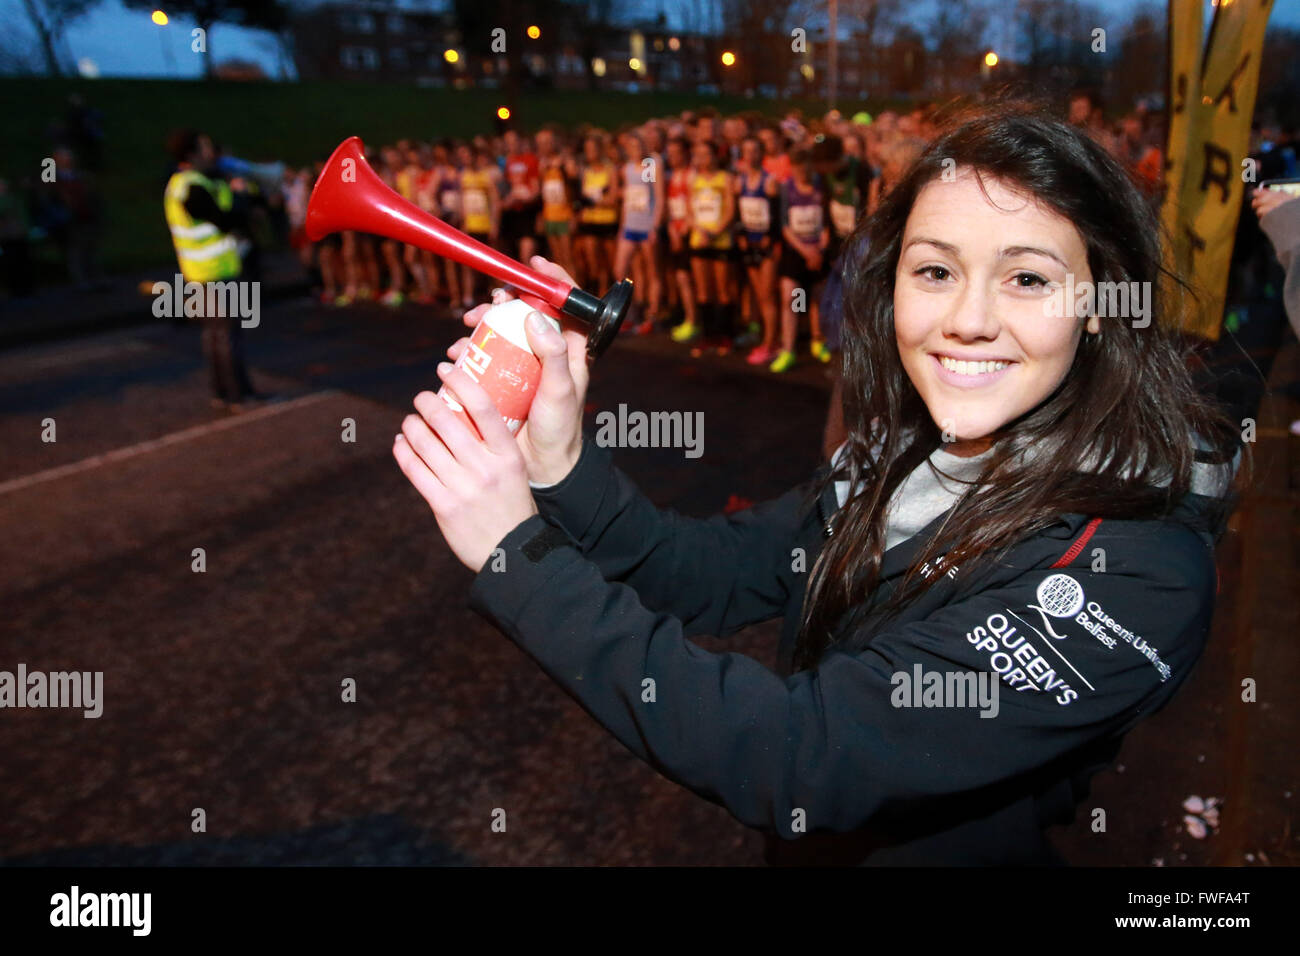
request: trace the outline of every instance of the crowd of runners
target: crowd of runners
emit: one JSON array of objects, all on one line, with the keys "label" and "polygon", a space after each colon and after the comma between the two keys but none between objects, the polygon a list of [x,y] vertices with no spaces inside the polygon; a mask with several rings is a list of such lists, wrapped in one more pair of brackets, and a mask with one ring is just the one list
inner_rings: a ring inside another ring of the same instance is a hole
[{"label": "crowd of runners", "polygon": [[[838,343],[838,259],[847,239],[933,136],[940,118],[932,105],[905,112],[845,116],[835,111],[811,120],[794,111],[779,119],[753,114],[722,116],[707,108],[608,131],[586,125],[569,130],[549,125],[529,135],[512,129],[466,141],[403,140],[373,150],[368,157],[378,174],[403,197],[470,235],[522,261],[538,253],[560,264],[584,287],[600,295],[617,277],[633,278],[636,299],[624,331],[644,335],[666,333],[697,356],[742,350],[749,363],[785,373],[804,356],[827,363]],[[457,315],[485,298],[488,280],[462,265],[380,236],[345,232],[311,244],[302,229],[306,204],[318,166],[286,172],[285,203],[295,247],[308,267],[318,272],[321,301],[339,307],[370,298],[389,305],[447,303]],[[1070,102],[1071,120],[1088,127],[1156,188],[1162,166],[1157,124],[1140,111],[1109,128],[1084,96]]]}]

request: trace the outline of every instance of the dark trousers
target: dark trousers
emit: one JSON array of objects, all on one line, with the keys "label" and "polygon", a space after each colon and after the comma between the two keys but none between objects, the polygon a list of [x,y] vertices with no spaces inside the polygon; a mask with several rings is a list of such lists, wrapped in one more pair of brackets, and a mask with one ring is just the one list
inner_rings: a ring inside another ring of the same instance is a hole
[{"label": "dark trousers", "polygon": [[203,325],[202,334],[203,351],[208,361],[212,392],[214,397],[229,402],[237,402],[254,391],[250,381],[244,361],[240,321],[239,317],[205,316],[202,320]]}]

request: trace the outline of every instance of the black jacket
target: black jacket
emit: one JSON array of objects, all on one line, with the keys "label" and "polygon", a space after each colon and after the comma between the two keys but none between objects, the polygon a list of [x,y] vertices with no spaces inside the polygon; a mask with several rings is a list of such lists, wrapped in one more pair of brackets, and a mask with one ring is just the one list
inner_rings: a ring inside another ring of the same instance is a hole
[{"label": "black jacket", "polygon": [[[1125,731],[1164,705],[1192,668],[1206,641],[1216,590],[1211,499],[1191,494],[1171,520],[1117,521],[1070,515],[1018,545],[996,566],[934,574],[922,597],[855,653],[828,651],[815,669],[789,673],[806,582],[837,504],[832,488],[812,502],[810,483],[743,512],[699,520],[656,508],[612,462],[609,452],[587,438],[575,468],[560,484],[534,492],[540,511],[512,530],[471,585],[470,606],[500,628],[624,745],[664,775],[725,808],[743,823],[767,832],[770,863],[967,864],[1060,863],[1042,828],[1071,821],[1093,773],[1114,759]],[[999,710],[991,720],[972,707],[903,707],[892,704],[898,673],[924,672],[1001,674]],[[784,616],[779,675],[743,654],[707,652],[685,638],[695,634],[727,635],[775,616]],[[896,584],[942,519],[886,552],[874,607]],[[851,612],[840,627],[858,627]]]}]

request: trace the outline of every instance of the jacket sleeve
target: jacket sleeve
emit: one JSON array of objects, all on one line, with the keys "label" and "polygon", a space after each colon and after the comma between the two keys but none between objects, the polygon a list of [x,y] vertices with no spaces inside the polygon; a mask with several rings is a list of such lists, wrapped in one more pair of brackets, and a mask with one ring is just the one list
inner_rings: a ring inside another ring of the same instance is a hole
[{"label": "jacket sleeve", "polygon": [[[707,652],[685,639],[679,621],[644,607],[630,587],[606,581],[563,533],[535,514],[504,537],[505,571],[480,571],[470,590],[470,606],[501,629],[628,749],[666,776],[725,808],[744,824],[793,839],[792,825],[801,810],[804,832],[845,832],[866,826],[892,803],[971,792],[1012,780],[1100,738],[1125,731],[1141,716],[1159,707],[1191,668],[1205,640],[1214,594],[1213,555],[1193,533],[1145,522],[1138,538],[1095,536],[1108,552],[1108,571],[1038,567],[943,607],[924,619],[883,631],[860,653],[830,652],[816,669],[783,679],[746,655]],[[898,674],[912,681],[982,673],[998,691],[996,706],[900,706],[921,700],[921,689],[903,688]]]},{"label": "jacket sleeve", "polygon": [[792,587],[799,587],[810,556],[794,553],[807,486],[801,486],[776,499],[733,514],[703,519],[685,517],[670,509],[658,509],[612,461],[611,453],[587,436],[574,469],[558,484],[533,490],[540,513],[569,533],[580,549],[607,580],[623,582],[636,591],[646,608],[676,616],[685,633],[725,636],[751,624],[783,614]]},{"label": "jacket sleeve", "polygon": [[1284,271],[1284,281],[1283,298],[1285,310],[1293,326],[1300,336],[1300,261],[1300,215],[1300,198],[1294,198],[1282,203],[1260,219],[1259,224],[1272,243]]}]

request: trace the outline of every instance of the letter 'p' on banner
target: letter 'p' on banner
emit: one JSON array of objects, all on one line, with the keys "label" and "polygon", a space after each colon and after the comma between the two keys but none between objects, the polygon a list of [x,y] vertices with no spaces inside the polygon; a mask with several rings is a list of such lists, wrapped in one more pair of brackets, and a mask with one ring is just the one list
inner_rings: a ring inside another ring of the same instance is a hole
[{"label": "letter 'p' on banner", "polygon": [[1190,282],[1202,300],[1200,310],[1180,317],[1184,330],[1214,341],[1220,336],[1231,256],[1244,190],[1242,162],[1247,156],[1251,120],[1257,95],[1264,35],[1273,0],[1216,0],[1208,38],[1202,43],[1202,0],[1169,0],[1170,95],[1165,198],[1161,217],[1173,247],[1167,250],[1171,269]]}]

